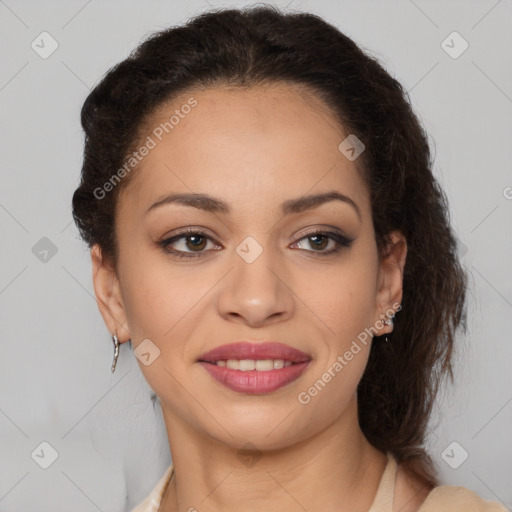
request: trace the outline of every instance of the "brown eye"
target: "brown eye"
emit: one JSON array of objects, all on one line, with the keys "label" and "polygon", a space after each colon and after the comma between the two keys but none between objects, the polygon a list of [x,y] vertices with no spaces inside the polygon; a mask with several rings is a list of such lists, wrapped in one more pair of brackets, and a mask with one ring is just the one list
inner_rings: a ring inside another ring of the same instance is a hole
[{"label": "brown eye", "polygon": [[326,248],[327,247],[330,240],[327,236],[321,234],[317,234],[313,235],[307,236],[310,241],[310,245],[316,249],[320,249],[321,250]]},{"label": "brown eye", "polygon": [[[330,232],[316,231],[303,237],[293,245],[300,245],[304,240],[308,240],[308,244],[311,250],[304,247],[298,247],[301,249],[311,252],[316,252],[320,255],[329,255],[338,252],[343,247],[349,247],[354,240],[334,232]],[[332,242],[330,250],[325,250],[329,245]]]},{"label": "brown eye", "polygon": [[198,250],[203,250],[206,245],[206,237],[205,237],[198,235],[189,235],[183,238],[188,239],[186,243],[187,248],[191,248],[193,251]]},{"label": "brown eye", "polygon": [[214,250],[218,247],[209,236],[202,232],[190,230],[166,239],[159,242],[159,244],[166,253],[179,258],[189,258],[198,257],[208,252],[207,247],[209,242]]}]

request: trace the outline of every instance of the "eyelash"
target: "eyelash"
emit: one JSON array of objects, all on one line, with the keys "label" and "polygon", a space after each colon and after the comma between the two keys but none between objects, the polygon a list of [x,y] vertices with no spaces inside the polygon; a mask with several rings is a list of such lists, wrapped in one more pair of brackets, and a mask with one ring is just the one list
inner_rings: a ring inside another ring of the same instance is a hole
[{"label": "eyelash", "polygon": [[[207,251],[192,252],[178,251],[168,248],[171,244],[183,238],[193,235],[197,235],[202,238],[205,238],[211,241],[213,240],[205,233],[191,228],[189,228],[184,231],[170,238],[157,242],[162,248],[164,252],[178,259],[190,259],[200,257]],[[335,232],[318,229],[308,233],[295,242],[295,244],[307,238],[319,235],[325,236],[331,240],[335,241],[339,246],[326,252],[307,250],[307,252],[312,252],[322,256],[329,256],[337,253],[344,247],[349,247],[354,240],[346,237]]]}]

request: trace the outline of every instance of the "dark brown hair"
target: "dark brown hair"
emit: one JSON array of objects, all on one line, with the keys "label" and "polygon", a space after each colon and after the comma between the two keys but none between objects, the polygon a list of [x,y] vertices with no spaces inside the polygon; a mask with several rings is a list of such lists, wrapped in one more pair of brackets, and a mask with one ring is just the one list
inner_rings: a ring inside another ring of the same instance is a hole
[{"label": "dark brown hair", "polygon": [[104,256],[116,261],[115,206],[119,192],[131,174],[101,200],[93,192],[103,185],[123,163],[138,142],[140,130],[159,106],[191,88],[219,85],[250,86],[266,83],[288,82],[307,88],[324,101],[335,115],[344,131],[356,135],[367,147],[357,161],[370,194],[376,243],[382,257],[390,231],[399,229],[407,239],[408,251],[404,274],[402,311],[397,315],[389,343],[373,343],[365,372],[358,388],[359,423],[365,436],[379,450],[391,453],[413,473],[433,485],[438,485],[435,468],[424,448],[427,425],[440,382],[448,374],[452,380],[452,351],[457,328],[466,328],[466,275],[458,260],[456,240],[450,226],[446,198],[432,173],[432,161],[427,136],[412,109],[405,90],[381,65],[336,28],[319,17],[308,13],[284,13],[272,5],[251,8],[215,10],[201,14],[182,26],[170,28],[151,35],[126,59],[111,69],[94,88],[83,105],[81,119],[85,135],[84,158],[80,185],[73,195],[73,216],[83,238],[90,247],[98,243]]}]

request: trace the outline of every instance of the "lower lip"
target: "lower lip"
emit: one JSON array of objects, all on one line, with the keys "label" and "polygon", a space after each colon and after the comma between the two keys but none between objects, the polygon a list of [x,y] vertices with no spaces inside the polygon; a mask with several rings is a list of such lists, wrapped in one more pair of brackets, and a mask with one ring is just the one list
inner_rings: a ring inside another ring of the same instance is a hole
[{"label": "lower lip", "polygon": [[306,369],[311,361],[293,364],[280,369],[265,371],[252,370],[244,371],[231,369],[202,361],[200,363],[215,379],[228,388],[237,392],[249,394],[264,394],[273,392],[298,378]]}]

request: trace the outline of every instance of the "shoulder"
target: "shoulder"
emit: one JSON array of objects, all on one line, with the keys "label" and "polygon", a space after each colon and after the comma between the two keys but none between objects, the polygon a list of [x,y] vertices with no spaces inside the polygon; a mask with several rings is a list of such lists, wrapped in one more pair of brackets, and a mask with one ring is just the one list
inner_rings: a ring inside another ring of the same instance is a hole
[{"label": "shoulder", "polygon": [[433,488],[424,481],[413,475],[400,464],[397,469],[394,494],[393,509],[402,512],[418,512],[421,506],[424,502]]},{"label": "shoulder", "polygon": [[417,512],[505,512],[509,510],[503,505],[497,502],[484,500],[474,492],[464,487],[446,486],[440,486],[432,489]]},{"label": "shoulder", "polygon": [[402,512],[508,512],[508,508],[497,502],[484,500],[476,493],[464,487],[454,486],[440,486],[432,488],[423,481],[410,474],[403,466],[399,465],[396,477],[394,502],[393,509]]}]

